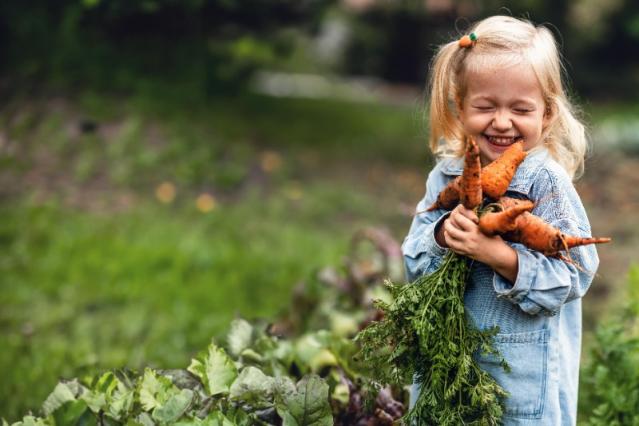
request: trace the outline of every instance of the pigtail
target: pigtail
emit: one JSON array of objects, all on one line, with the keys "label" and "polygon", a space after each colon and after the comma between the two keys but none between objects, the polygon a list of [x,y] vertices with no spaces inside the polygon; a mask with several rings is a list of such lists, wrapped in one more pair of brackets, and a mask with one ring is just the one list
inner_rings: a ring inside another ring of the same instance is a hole
[{"label": "pigtail", "polygon": [[[431,151],[437,155],[448,154],[460,155],[462,148],[462,129],[458,119],[454,114],[454,101],[450,95],[458,92],[455,82],[458,71],[461,52],[458,43],[454,41],[443,45],[436,54],[432,62],[429,86],[430,103],[429,116],[430,129],[429,136],[429,144]],[[445,145],[440,143],[443,138]]]},{"label": "pigtail", "polygon": [[556,115],[553,128],[550,131],[546,144],[551,154],[556,161],[561,164],[568,173],[574,180],[583,174],[585,156],[588,150],[588,144],[585,127],[582,122],[578,120],[576,112],[566,97],[559,96],[554,99],[553,105]]},{"label": "pigtail", "polygon": [[579,119],[576,109],[569,100],[564,89],[562,73],[565,77],[565,69],[561,67],[560,54],[555,39],[548,28],[541,26],[536,28],[536,33],[533,45],[537,49],[528,49],[529,60],[533,66],[544,91],[547,95],[546,104],[547,112],[551,118],[550,123],[542,136],[545,144],[553,157],[567,172],[573,179],[578,177],[583,173],[584,159],[588,149],[588,143],[584,124]]}]

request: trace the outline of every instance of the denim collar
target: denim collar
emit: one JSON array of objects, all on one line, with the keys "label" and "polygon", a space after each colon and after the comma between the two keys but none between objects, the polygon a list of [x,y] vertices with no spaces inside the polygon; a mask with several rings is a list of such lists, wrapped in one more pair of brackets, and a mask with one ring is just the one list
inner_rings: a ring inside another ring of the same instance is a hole
[{"label": "denim collar", "polygon": [[[534,178],[547,159],[550,154],[545,147],[539,147],[529,151],[527,156],[517,169],[515,174],[508,188],[509,191],[517,192],[524,195],[528,194],[534,181]],[[451,176],[458,176],[462,174],[463,168],[463,157],[444,158],[441,171],[446,175]]]}]

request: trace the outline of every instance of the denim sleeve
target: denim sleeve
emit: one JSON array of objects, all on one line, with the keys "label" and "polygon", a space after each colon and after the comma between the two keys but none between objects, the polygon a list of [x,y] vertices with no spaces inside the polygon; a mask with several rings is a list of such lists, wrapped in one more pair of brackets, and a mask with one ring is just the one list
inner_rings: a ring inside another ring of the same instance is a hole
[{"label": "denim sleeve", "polygon": [[413,219],[409,232],[402,245],[402,250],[406,272],[406,276],[409,282],[413,281],[421,275],[432,272],[437,268],[448,249],[442,247],[436,242],[434,232],[438,223],[448,217],[448,212],[442,209],[438,209],[430,212],[423,211],[434,203],[439,193],[446,186],[448,179],[439,170],[437,166],[429,174],[426,184],[426,195],[418,204],[416,209],[418,213]]},{"label": "denim sleeve", "polygon": [[[555,258],[551,258],[517,243],[510,244],[518,252],[518,274],[514,285],[498,274],[494,274],[493,284],[498,296],[519,305],[522,310],[530,314],[555,315],[559,310],[561,305],[583,296],[589,288],[599,263],[597,252],[594,245],[590,245],[573,248],[569,252],[574,265]],[[565,234],[590,238],[590,226],[581,202],[571,182],[556,176],[543,170],[538,182],[533,188],[531,199],[539,201],[532,212]]]}]

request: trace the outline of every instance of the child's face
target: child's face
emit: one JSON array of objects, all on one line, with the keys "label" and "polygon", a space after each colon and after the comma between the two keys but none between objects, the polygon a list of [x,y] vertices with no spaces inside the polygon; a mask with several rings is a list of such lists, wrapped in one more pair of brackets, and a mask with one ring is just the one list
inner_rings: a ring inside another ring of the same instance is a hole
[{"label": "child's face", "polygon": [[479,146],[482,165],[486,165],[497,158],[512,144],[522,138],[524,142],[524,149],[528,150],[540,144],[542,131],[546,123],[545,106],[540,86],[530,66],[521,64],[502,69],[475,71],[466,71],[467,91],[460,105],[460,118],[466,135],[474,137]]}]

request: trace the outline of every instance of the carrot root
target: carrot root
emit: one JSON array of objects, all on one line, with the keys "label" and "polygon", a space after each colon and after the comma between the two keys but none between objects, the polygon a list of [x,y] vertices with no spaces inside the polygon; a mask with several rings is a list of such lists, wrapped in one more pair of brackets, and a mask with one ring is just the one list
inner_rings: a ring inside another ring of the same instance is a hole
[{"label": "carrot root", "polygon": [[482,171],[482,186],[484,195],[496,200],[505,194],[512,179],[519,165],[525,158],[527,154],[523,149],[523,142],[519,141],[510,146],[501,156],[486,166]]},{"label": "carrot root", "polygon": [[[527,154],[523,149],[523,142],[517,142],[511,146],[498,158],[480,170],[482,195],[490,198],[496,200],[505,194],[518,166],[525,158]],[[455,207],[459,203],[463,189],[461,185],[462,179],[461,176],[454,179],[441,191],[436,200],[427,210],[444,209],[449,210]],[[467,146],[467,150],[472,147],[473,142]],[[468,167],[465,165],[464,170]]]},{"label": "carrot root", "polygon": [[467,142],[463,172],[460,184],[460,200],[466,209],[474,209],[480,205],[482,201],[482,192],[481,171],[480,152],[478,146],[473,138],[469,138]]},{"label": "carrot root", "polygon": [[515,230],[517,226],[517,218],[522,214],[526,212],[530,212],[535,205],[529,201],[525,201],[498,212],[488,212],[482,215],[479,220],[479,228],[485,235],[490,236],[507,233]]},{"label": "carrot root", "polygon": [[432,211],[436,209],[444,209],[449,210],[453,208],[460,200],[460,196],[461,188],[460,189],[461,175],[450,182],[439,194],[437,200],[425,211]]},{"label": "carrot root", "polygon": [[607,237],[578,237],[563,235],[563,240],[565,245],[568,249],[582,245],[595,244],[607,243],[611,241],[611,238]]}]

